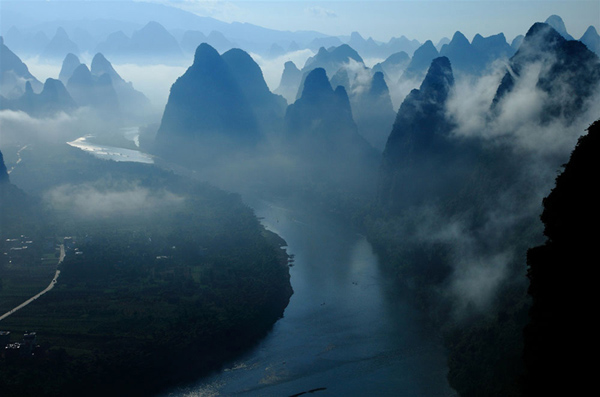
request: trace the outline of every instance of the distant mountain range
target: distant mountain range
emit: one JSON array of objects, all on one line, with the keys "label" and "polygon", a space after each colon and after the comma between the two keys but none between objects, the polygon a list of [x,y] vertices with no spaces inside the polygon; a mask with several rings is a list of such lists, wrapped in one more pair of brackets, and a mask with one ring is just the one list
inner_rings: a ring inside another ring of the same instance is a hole
[{"label": "distant mountain range", "polygon": [[38,92],[42,89],[42,83],[31,74],[28,68],[15,53],[6,46],[2,37],[0,35],[0,94],[7,98],[12,98],[17,97],[23,94],[25,90],[25,82],[29,81],[33,88]]},{"label": "distant mountain range", "polygon": [[97,111],[103,112],[112,119],[119,120],[124,114],[128,120],[142,120],[147,117],[150,109],[150,103],[144,94],[134,89],[131,83],[123,80],[103,54],[97,53],[94,57],[91,64],[91,71],[74,53],[67,53],[64,58],[58,79],[49,78],[43,85],[30,73],[26,65],[2,42],[0,49],[1,53],[0,64],[1,77],[0,92],[2,100],[0,104],[0,109],[21,110],[35,117],[44,117],[51,116],[59,112],[70,113],[80,106],[88,106]]},{"label": "distant mountain range", "polygon": [[[388,42],[379,42],[355,32],[347,36],[330,36],[314,31],[280,31],[246,23],[227,23],[208,17],[202,17],[180,9],[156,3],[134,2],[121,2],[117,9],[108,2],[50,2],[8,2],[3,5],[3,17],[11,24],[4,24],[3,33],[7,44],[16,52],[24,56],[39,56],[43,59],[57,61],[64,59],[67,53],[79,54],[100,52],[117,62],[167,62],[180,64],[188,61],[199,44],[206,42],[221,53],[235,47],[266,57],[282,56],[288,52],[307,48],[317,53],[321,48],[329,49],[347,44],[362,57],[385,59],[401,51],[416,59],[407,69],[406,79],[415,78],[422,79],[431,60],[437,56],[447,56],[453,64],[455,73],[481,71],[488,67],[494,59],[505,56],[510,57],[518,48],[522,37],[517,37],[509,44],[502,33],[484,39],[481,35],[476,35],[470,43],[459,31],[452,39],[442,38],[437,45],[422,43],[404,36],[391,38]],[[598,54],[600,50],[600,37],[594,27],[590,27],[580,39],[591,50]],[[545,21],[567,39],[572,39],[559,15],[552,15]],[[327,70],[329,77],[336,71]],[[123,21],[123,15],[128,15],[127,21]],[[93,20],[88,19],[90,14],[95,16]]]},{"label": "distant mountain range", "polygon": [[[469,58],[476,53],[472,48],[468,57],[469,44],[458,32],[450,43],[441,52],[454,56],[454,62],[448,57],[440,57],[433,60],[419,90],[413,90],[402,103],[383,153],[382,180],[379,193],[382,204],[394,209],[396,203],[408,204],[420,202],[426,197],[437,197],[439,192],[445,192],[447,184],[462,191],[459,181],[465,176],[446,174],[460,172],[470,173],[482,165],[476,165],[478,156],[492,158],[496,155],[489,152],[484,156],[479,143],[453,137],[454,122],[446,113],[446,102],[454,84],[454,68],[456,64],[463,73],[477,74],[482,69],[472,68],[481,58]],[[491,123],[507,106],[514,105],[513,91],[523,90],[524,84],[532,85],[545,94],[539,100],[539,123],[545,125],[555,120],[560,120],[567,125],[577,119],[588,110],[590,103],[600,85],[600,58],[579,41],[569,41],[547,23],[536,23],[528,31],[518,50],[508,61],[507,70],[490,105],[488,117]],[[503,37],[492,37],[486,46],[490,55],[499,51],[504,57],[509,50]],[[527,72],[541,62],[544,66],[532,82]],[[470,63],[462,63],[466,59],[471,59]]]}]

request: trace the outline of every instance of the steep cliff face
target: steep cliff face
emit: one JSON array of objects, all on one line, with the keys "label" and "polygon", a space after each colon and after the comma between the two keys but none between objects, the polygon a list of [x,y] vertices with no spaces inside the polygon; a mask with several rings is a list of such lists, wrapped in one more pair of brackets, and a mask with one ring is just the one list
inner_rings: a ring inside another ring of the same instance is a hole
[{"label": "steep cliff face", "polygon": [[568,41],[549,25],[544,23],[536,23],[529,30],[515,55],[510,59],[508,71],[503,78],[492,103],[492,110],[498,114],[504,101],[529,74],[525,73],[537,65],[539,71],[535,77],[534,86],[545,94],[540,115],[543,123],[559,118],[563,118],[568,121],[572,121],[588,109],[588,102],[598,91],[600,83],[600,59],[582,43],[578,41]]},{"label": "steep cliff face", "polygon": [[342,68],[350,64],[355,64],[364,67],[364,62],[360,55],[351,47],[347,43],[339,46],[326,49],[322,46],[316,55],[308,59],[301,71],[302,73],[302,78],[298,87],[296,98],[297,100],[303,94],[305,81],[309,73],[313,70],[319,68],[324,69],[327,76],[333,76]]},{"label": "steep cliff face", "polygon": [[232,49],[222,54],[222,58],[228,66],[239,85],[255,116],[261,133],[266,135],[280,132],[283,123],[283,119],[287,105],[285,99],[279,95],[271,93],[265,81],[261,70],[259,66],[248,53],[240,49]]},{"label": "steep cliff face", "polygon": [[375,72],[372,77],[370,82],[367,87],[357,91],[351,98],[353,114],[357,124],[359,133],[374,147],[381,151],[383,151],[394,122],[395,115],[388,87],[385,80],[383,72]]},{"label": "steep cliff face", "polygon": [[11,99],[21,96],[25,91],[25,82],[29,82],[34,90],[38,93],[42,88],[42,83],[31,74],[26,64],[12,51],[4,43],[2,36],[0,36],[0,95],[5,97]]},{"label": "steep cliff face", "polygon": [[583,357],[597,339],[595,328],[589,326],[588,321],[595,311],[595,278],[588,276],[597,258],[597,241],[598,235],[595,231],[600,220],[600,208],[598,204],[598,193],[594,181],[598,180],[597,155],[600,149],[600,120],[588,128],[588,134],[580,138],[564,170],[556,179],[556,186],[543,202],[544,208],[541,218],[545,226],[546,244],[528,250],[527,261],[530,284],[528,292],[532,299],[530,322],[525,329],[526,395],[531,396],[550,394],[583,395],[593,386],[596,371]]},{"label": "steep cliff face", "polygon": [[586,45],[589,50],[593,51],[596,55],[600,56],[600,36],[594,26],[589,26],[585,33],[579,40]]},{"label": "steep cliff face", "polygon": [[79,49],[77,45],[71,40],[65,30],[61,27],[58,27],[55,34],[46,47],[40,56],[42,59],[58,61],[62,60],[68,53],[79,54]]},{"label": "steep cliff face", "polygon": [[345,89],[340,85],[334,90],[331,86],[324,69],[316,68],[307,75],[301,97],[293,104],[288,106],[285,118],[284,132],[288,150],[304,164],[310,177],[315,180],[326,181],[337,184],[351,185],[365,177],[371,178],[379,160],[379,154],[359,133],[353,118],[349,99]]},{"label": "steep cliff face", "polygon": [[128,40],[126,47],[126,54],[122,54],[134,59],[144,60],[150,62],[157,62],[173,60],[179,61],[183,58],[183,54],[177,41],[161,24],[155,21],[150,21],[140,30],[133,32],[130,40]]},{"label": "steep cliff face", "polygon": [[307,75],[301,97],[293,104],[288,107],[285,119],[286,134],[291,142],[296,140],[298,144],[314,146],[314,150],[323,151],[323,155],[330,149],[334,149],[343,142],[339,140],[343,137],[351,139],[368,148],[366,141],[358,135],[357,129],[353,119],[348,97],[344,88],[340,86],[334,91],[323,68],[316,68]]},{"label": "steep cliff face", "polygon": [[339,46],[328,49],[321,47],[316,55],[307,60],[302,70],[303,73],[308,73],[312,70],[318,68],[323,68],[326,72],[328,76],[332,76],[339,68],[351,60],[360,64],[365,64],[359,53],[349,45],[344,44]]},{"label": "steep cliff face", "polygon": [[444,170],[449,171],[443,160],[453,156],[454,150],[453,145],[448,139],[452,126],[445,114],[445,103],[454,84],[454,78],[449,60],[445,57],[440,57],[433,60],[425,78],[422,83],[419,90],[413,90],[401,105],[383,153],[379,194],[380,201],[384,206],[393,207],[401,204],[407,205],[444,188],[451,180],[444,176]]},{"label": "steep cliff face", "polygon": [[80,64],[74,71],[67,84],[66,88],[75,101],[80,106],[87,106],[101,113],[115,117],[120,117],[120,109],[118,97],[112,82],[111,78],[107,73],[100,76],[94,76],[85,64]]},{"label": "steep cliff face", "polygon": [[514,50],[506,41],[505,37],[502,33],[488,37],[484,37],[478,34],[474,37],[471,44],[461,32],[457,31],[450,42],[442,47],[439,55],[448,57],[453,65],[453,70],[456,74],[479,75],[489,70],[492,66],[494,62],[500,59],[507,59],[514,54]]},{"label": "steep cliff face", "polygon": [[112,85],[116,94],[119,104],[124,116],[140,120],[147,116],[150,110],[150,102],[146,96],[141,92],[136,90],[130,82],[126,82],[117,72],[113,67],[111,63],[106,59],[102,53],[97,53],[94,57],[91,64],[90,69],[91,74],[98,80],[104,75],[109,76]]},{"label": "steep cliff face", "polygon": [[252,110],[252,106],[245,94],[234,73],[229,66],[213,47],[203,43],[197,48],[193,63],[182,76],[178,78],[171,88],[169,97],[156,138],[156,150],[174,158],[186,152],[184,157],[195,157],[199,149],[212,150],[214,154],[220,151],[251,146],[257,143],[261,137],[258,121]]},{"label": "steep cliff face", "polygon": [[302,73],[292,61],[288,61],[284,64],[284,68],[279,86],[274,92],[282,96],[286,99],[288,103],[292,103],[295,101],[297,92],[302,79]]},{"label": "steep cliff face", "polygon": [[4,160],[2,152],[0,150],[0,184],[9,183],[9,177],[6,166],[4,162]]},{"label": "steep cliff face", "polygon": [[438,51],[430,40],[428,40],[415,51],[411,60],[401,77],[401,80],[421,80],[425,75],[433,59],[439,57]]},{"label": "steep cliff face", "polygon": [[68,81],[72,75],[75,70],[81,63],[79,59],[76,55],[72,53],[68,53],[65,57],[62,64],[61,69],[59,73],[59,79],[63,84],[67,84]]},{"label": "steep cliff face", "polygon": [[373,72],[377,72],[380,71],[384,73],[386,80],[396,82],[400,76],[404,71],[407,67],[411,59],[407,53],[402,51],[391,55],[382,62],[378,63],[373,66]]},{"label": "steep cliff face", "polygon": [[44,84],[42,91],[38,94],[34,92],[30,82],[26,83],[25,93],[18,98],[10,100],[3,100],[2,108],[23,111],[34,117],[49,117],[61,112],[69,113],[76,109],[77,105],[60,80],[48,78]]}]

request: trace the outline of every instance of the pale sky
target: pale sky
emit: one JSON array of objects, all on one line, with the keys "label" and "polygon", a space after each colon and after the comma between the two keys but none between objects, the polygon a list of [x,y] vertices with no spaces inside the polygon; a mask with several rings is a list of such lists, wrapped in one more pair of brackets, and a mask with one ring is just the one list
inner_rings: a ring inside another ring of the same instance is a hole
[{"label": "pale sky", "polygon": [[582,1],[514,0],[510,1],[484,0],[469,1],[437,0],[405,1],[401,0],[375,1],[334,0],[324,1],[275,0],[267,1],[240,0],[234,1],[176,0],[151,0],[156,2],[174,5],[203,16],[210,16],[229,22],[246,22],[280,30],[314,30],[333,35],[348,35],[353,31],[359,31],[366,39],[370,36],[377,40],[384,41],[403,35],[422,42],[430,38],[435,42],[444,36],[451,37],[458,29],[470,39],[477,33],[487,36],[504,32],[508,40],[525,33],[534,22],[544,22],[552,13],[562,17],[570,34],[579,39],[589,26],[594,25],[600,32],[600,0]]},{"label": "pale sky", "polygon": [[[525,33],[533,23],[545,21],[552,13],[562,17],[569,33],[578,39],[591,24],[600,32],[600,0],[581,1],[577,0],[562,1],[542,0],[418,0],[381,0],[377,1],[335,0],[308,1],[294,0],[148,0],[45,0],[50,2],[65,1],[144,1],[172,5],[203,16],[208,16],[227,22],[246,22],[278,30],[313,30],[332,35],[347,35],[356,30],[365,38],[372,37],[377,40],[386,42],[392,37],[404,36],[424,42],[429,39],[436,42],[443,37],[451,37],[458,29],[470,40],[477,33],[486,36],[504,32],[509,43],[515,36]],[[0,6],[7,0],[0,0]],[[24,1],[41,1],[37,0],[19,0]]]}]

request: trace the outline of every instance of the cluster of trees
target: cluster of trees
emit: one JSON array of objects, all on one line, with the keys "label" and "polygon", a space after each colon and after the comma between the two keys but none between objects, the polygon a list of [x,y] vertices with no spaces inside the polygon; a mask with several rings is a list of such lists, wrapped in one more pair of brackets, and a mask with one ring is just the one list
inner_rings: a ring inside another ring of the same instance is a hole
[{"label": "cluster of trees", "polygon": [[[25,310],[17,312],[3,321],[3,327],[17,335],[26,330],[36,330],[43,348],[37,357],[0,359],[0,383],[5,396],[46,395],[104,395],[118,393],[129,395],[147,395],[179,381],[190,380],[202,373],[214,369],[253,344],[281,317],[292,293],[289,279],[288,256],[281,247],[285,242],[265,230],[251,210],[243,204],[240,197],[151,166],[141,164],[104,162],[87,155],[79,157],[76,149],[49,146],[27,166],[32,168],[46,163],[39,188],[46,192],[42,201],[45,213],[41,227],[48,235],[71,236],[66,259],[60,266],[61,275],[56,287]],[[54,151],[75,156],[69,162]],[[22,168],[17,179],[26,178],[27,168]],[[76,173],[78,184],[73,186],[72,173]],[[138,208],[128,207],[127,200],[136,204]],[[65,167],[56,172],[59,164]]]}]

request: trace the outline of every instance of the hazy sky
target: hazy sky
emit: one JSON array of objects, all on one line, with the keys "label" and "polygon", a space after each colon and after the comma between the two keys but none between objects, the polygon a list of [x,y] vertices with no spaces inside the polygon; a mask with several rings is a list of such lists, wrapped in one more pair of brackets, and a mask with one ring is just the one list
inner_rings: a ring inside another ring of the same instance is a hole
[{"label": "hazy sky", "polygon": [[370,36],[377,40],[388,41],[391,37],[403,35],[423,41],[430,39],[436,41],[445,36],[450,37],[459,29],[470,39],[477,33],[487,36],[501,32],[510,40],[519,34],[524,34],[534,22],[543,21],[552,14],[561,15],[569,32],[578,39],[591,24],[600,32],[600,1],[573,1],[521,0],[503,1],[491,0],[463,1],[442,0],[430,1],[404,1],[400,0],[374,1],[333,0],[325,1],[303,1],[293,0],[257,1],[151,0],[161,3],[174,5],[204,16],[210,16],[229,22],[235,21],[246,22],[281,30],[314,30],[333,35],[348,35],[353,31],[358,31],[366,38]]},{"label": "hazy sky", "polygon": [[[209,16],[228,22],[245,22],[280,30],[313,30],[332,35],[347,35],[356,30],[366,38],[370,36],[382,42],[402,35],[422,41],[430,39],[436,42],[444,36],[450,38],[458,29],[470,39],[477,33],[487,36],[504,32],[508,40],[512,40],[516,35],[525,33],[534,22],[545,21],[548,16],[555,14],[562,16],[568,30],[575,38],[580,38],[589,25],[594,25],[600,32],[600,0],[584,1],[515,0],[509,1],[487,0],[422,0],[418,1],[394,0],[373,1],[335,0],[310,1],[288,0],[269,0],[263,1],[240,0],[100,0],[105,1],[145,1],[172,5],[205,16]],[[99,1],[95,0],[46,0],[51,2],[60,1]],[[0,0],[0,5],[6,0]]]}]

